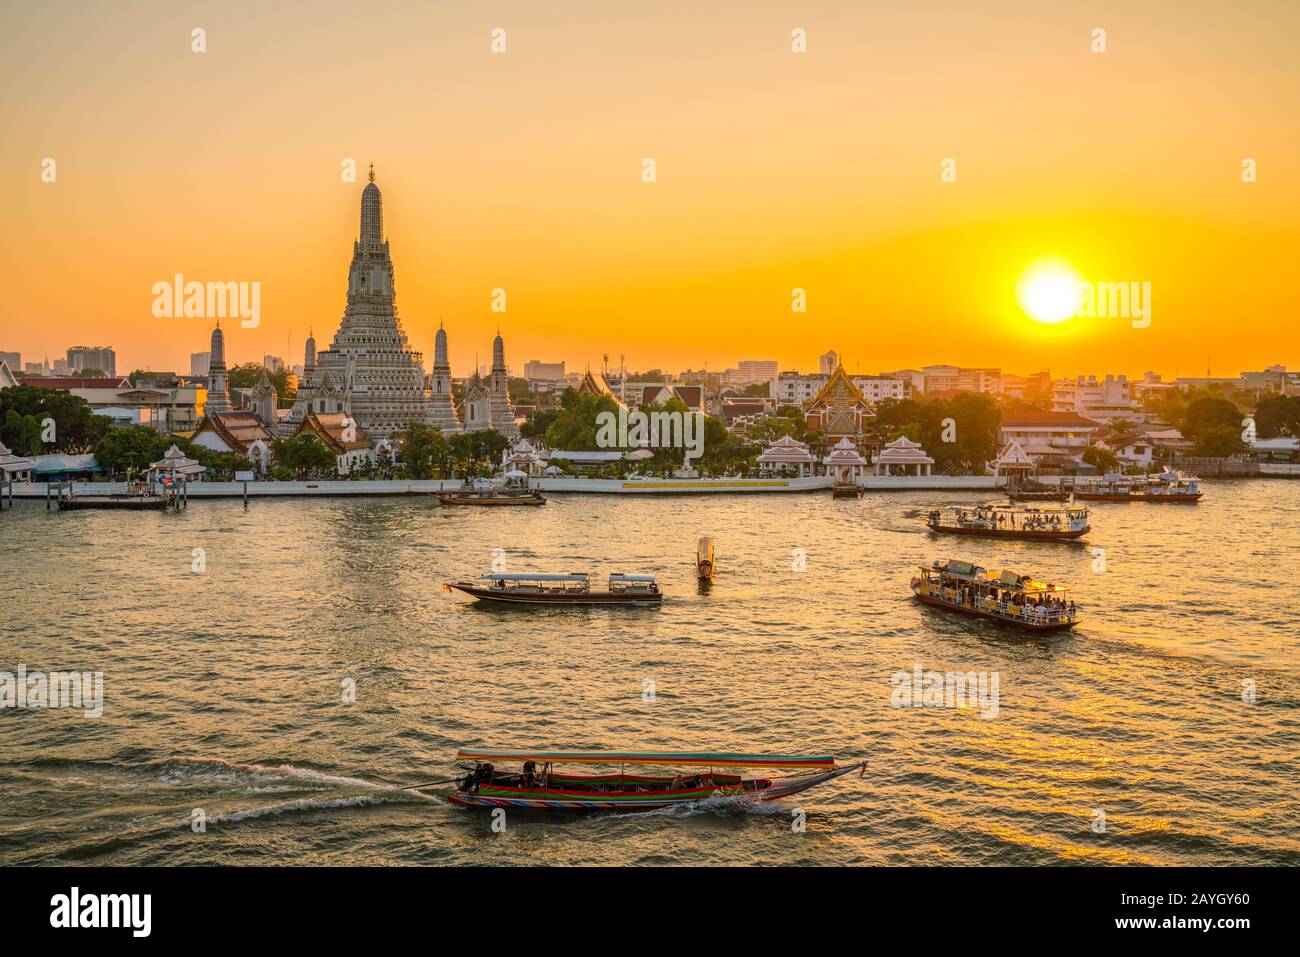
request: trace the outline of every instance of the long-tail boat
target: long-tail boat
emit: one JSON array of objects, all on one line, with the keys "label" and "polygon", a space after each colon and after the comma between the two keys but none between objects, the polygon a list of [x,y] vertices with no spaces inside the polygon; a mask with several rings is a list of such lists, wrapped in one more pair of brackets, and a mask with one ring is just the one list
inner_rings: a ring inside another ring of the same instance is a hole
[{"label": "long-tail boat", "polygon": [[1079,621],[1077,605],[1066,598],[1068,587],[1035,580],[1029,576],[1007,571],[995,573],[968,562],[949,560],[919,566],[920,574],[910,582],[915,598],[927,605],[1009,623],[1034,631],[1049,631],[1073,628]]},{"label": "long-tail boat", "polygon": [[1189,503],[1198,501],[1203,495],[1199,477],[1172,472],[1166,472],[1155,476],[1127,476],[1108,474],[1098,481],[1076,485],[1074,489],[1074,498],[1084,501],[1129,501],[1159,503]]},{"label": "long-tail boat", "polygon": [[997,503],[973,507],[954,507],[929,511],[926,524],[932,532],[1024,540],[1055,541],[1077,540],[1090,531],[1088,507],[1082,506],[1048,507],[1018,506]]},{"label": "long-tail boat", "polygon": [[[764,802],[786,797],[854,771],[865,771],[865,760],[841,765],[833,757],[691,752],[621,753],[617,752],[517,751],[460,749],[455,760],[474,763],[447,798],[458,806],[573,811],[639,811],[665,808],[718,798]],[[557,765],[599,765],[612,769],[605,774],[578,774],[556,770]],[[673,773],[627,773],[626,768],[663,767],[679,769]],[[738,772],[761,769],[795,771],[788,775],[752,776]],[[518,772],[499,769],[499,764],[522,764]]]},{"label": "long-tail boat", "polygon": [[464,489],[456,491],[433,493],[443,505],[483,506],[543,506],[547,500],[540,491],[523,488],[490,489]]},{"label": "long-tail boat", "polygon": [[591,590],[589,575],[584,573],[550,574],[528,573],[498,573],[479,576],[475,579],[443,583],[444,591],[457,590],[480,600],[509,604],[552,605],[660,605],[663,597],[654,576],[610,574],[607,591]]},{"label": "long-tail boat", "polygon": [[698,540],[697,551],[697,575],[700,580],[709,581],[714,577],[715,569],[715,560],[713,539],[708,536],[703,536]]}]

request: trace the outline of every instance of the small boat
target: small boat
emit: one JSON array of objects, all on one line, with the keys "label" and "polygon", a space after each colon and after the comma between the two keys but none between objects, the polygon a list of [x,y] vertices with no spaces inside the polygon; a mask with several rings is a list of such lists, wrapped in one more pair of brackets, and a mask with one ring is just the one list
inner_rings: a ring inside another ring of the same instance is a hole
[{"label": "small boat", "polygon": [[864,492],[864,488],[858,484],[850,482],[851,483],[837,483],[832,486],[832,498],[851,498],[856,499],[861,497]]},{"label": "small boat", "polygon": [[708,536],[702,536],[699,540],[697,547],[697,574],[700,580],[711,581],[715,572],[715,561],[713,540]]},{"label": "small boat", "polygon": [[1064,502],[1069,500],[1070,494],[1068,490],[1060,486],[1049,485],[1032,480],[1021,482],[1014,482],[1008,485],[1007,492],[1008,498],[1012,501],[1051,501]]},{"label": "small boat", "polygon": [[[834,757],[680,752],[640,753],[607,752],[459,750],[455,760],[474,763],[447,798],[459,806],[574,811],[640,811],[666,808],[719,798],[750,802],[766,802],[792,795],[857,770],[860,776],[865,770],[865,761],[838,765]],[[577,774],[555,770],[556,765],[602,765],[612,770],[606,774]],[[687,772],[626,774],[627,766],[691,769]],[[748,776],[740,771],[777,768],[796,772],[788,775]],[[499,764],[522,764],[520,771],[498,770]]]},{"label": "small boat", "polygon": [[500,506],[538,506],[546,504],[546,499],[540,491],[523,489],[489,489],[466,489],[450,492],[440,492],[434,493],[443,505]]},{"label": "small boat", "polygon": [[911,586],[914,596],[924,604],[1009,623],[1034,631],[1051,631],[1073,628],[1079,621],[1077,605],[1065,598],[1068,587],[1034,580],[1029,576],[1007,571],[994,573],[968,562],[948,560],[920,566],[920,575],[912,579]]},{"label": "small boat", "polygon": [[606,591],[592,591],[587,573],[556,574],[520,573],[480,575],[474,580],[443,583],[444,591],[458,590],[477,599],[507,604],[556,605],[660,605],[663,597],[654,576],[610,574]]},{"label": "small boat", "polygon": [[1007,505],[994,503],[975,507],[957,507],[931,510],[926,523],[932,532],[1024,540],[1067,541],[1079,539],[1090,530],[1089,511],[1086,506],[1044,507]]},{"label": "small boat", "polygon": [[1198,477],[1168,471],[1154,476],[1124,476],[1110,472],[1097,481],[1074,486],[1074,495],[1077,500],[1088,501],[1136,501],[1158,503],[1197,502],[1203,495]]},{"label": "small boat", "polygon": [[169,496],[149,493],[128,493],[126,494],[92,495],[65,495],[58,498],[58,510],[105,509],[128,510],[165,510],[172,500]]}]

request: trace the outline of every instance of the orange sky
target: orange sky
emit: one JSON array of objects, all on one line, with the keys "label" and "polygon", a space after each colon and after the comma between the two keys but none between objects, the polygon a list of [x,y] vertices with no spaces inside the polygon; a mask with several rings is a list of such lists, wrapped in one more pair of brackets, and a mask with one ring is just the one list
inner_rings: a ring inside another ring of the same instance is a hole
[{"label": "orange sky", "polygon": [[[136,367],[188,371],[190,353],[207,349],[210,320],[153,318],[151,286],[180,272],[190,279],[262,283],[262,325],[250,331],[225,322],[230,362],[258,359],[268,351],[298,363],[309,326],[323,349],[338,325],[366,163],[376,164],[405,330],[429,363],[439,316],[446,322],[456,375],[487,359],[498,322],[516,372],[529,359],[566,360],[572,370],[624,352],[632,369],[722,368],[749,357],[809,370],[829,347],[863,373],[942,362],[1061,374],[1158,371],[1170,375],[1232,374],[1277,362],[1300,368],[1295,262],[1300,241],[1300,66],[1291,47],[1300,18],[1295,2],[938,3],[656,3],[87,3],[12,7],[0,38],[4,266],[0,347],[33,362],[75,344],[113,344],[121,373]],[[1013,289],[1025,267],[1046,255],[1066,260],[1087,280],[1152,282],[1153,323],[1081,319],[1044,327],[1020,312]],[[791,288],[807,289],[808,314],[790,313]],[[489,311],[492,288],[508,290],[507,314]],[[792,28],[807,29],[808,53],[790,52]],[[507,53],[491,53],[489,31],[507,29]],[[1258,161],[1258,183],[1241,183],[1242,158]],[[192,28],[207,29],[207,53],[190,52]],[[1090,31],[1107,29],[1107,53],[1090,52]],[[356,159],[360,182],[341,182],[341,161]],[[957,183],[939,181],[943,158],[957,160]],[[641,182],[641,158],[656,159],[657,183]],[[57,160],[57,182],[40,181],[45,157]]]}]

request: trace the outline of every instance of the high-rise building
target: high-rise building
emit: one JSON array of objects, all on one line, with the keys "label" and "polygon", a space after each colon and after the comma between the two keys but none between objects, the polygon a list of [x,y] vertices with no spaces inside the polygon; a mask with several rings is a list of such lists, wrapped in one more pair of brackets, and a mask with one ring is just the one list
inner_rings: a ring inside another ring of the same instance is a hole
[{"label": "high-rise building", "polygon": [[566,377],[565,362],[552,363],[544,362],[533,359],[524,364],[524,377],[530,380],[555,381],[563,381]]},{"label": "high-rise building", "polygon": [[101,369],[107,376],[112,377],[116,375],[116,359],[114,350],[110,347],[96,346],[97,347],[75,346],[67,350],[67,367],[70,371],[77,372],[87,369]]},{"label": "high-rise building", "polygon": [[281,371],[285,368],[285,363],[282,357],[266,354],[263,358],[263,365],[266,371],[273,373]]},{"label": "high-rise building", "polygon": [[819,365],[818,370],[819,374],[829,377],[834,371],[838,364],[838,355],[832,350],[819,357]]},{"label": "high-rise building", "polygon": [[190,375],[195,376],[206,376],[209,370],[210,352],[197,352],[190,355]]}]

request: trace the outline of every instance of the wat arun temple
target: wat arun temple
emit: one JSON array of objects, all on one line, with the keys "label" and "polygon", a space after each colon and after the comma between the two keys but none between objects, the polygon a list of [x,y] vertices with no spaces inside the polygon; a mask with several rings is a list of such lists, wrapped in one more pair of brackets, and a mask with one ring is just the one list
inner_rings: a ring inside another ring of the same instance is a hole
[{"label": "wat arun temple", "polygon": [[329,348],[317,352],[314,339],[307,340],[303,374],[293,408],[275,426],[276,435],[295,435],[310,416],[343,414],[356,423],[357,431],[374,443],[384,442],[414,421],[439,428],[445,434],[494,428],[514,440],[519,434],[509,400],[503,341],[499,333],[494,341],[492,370],[484,388],[471,386],[458,409],[453,400],[445,328],[437,331],[433,369],[426,380],[421,353],[411,349],[397,313],[393,263],[383,231],[382,196],[372,167],[361,197],[360,229],[349,268],[346,309]]}]

